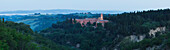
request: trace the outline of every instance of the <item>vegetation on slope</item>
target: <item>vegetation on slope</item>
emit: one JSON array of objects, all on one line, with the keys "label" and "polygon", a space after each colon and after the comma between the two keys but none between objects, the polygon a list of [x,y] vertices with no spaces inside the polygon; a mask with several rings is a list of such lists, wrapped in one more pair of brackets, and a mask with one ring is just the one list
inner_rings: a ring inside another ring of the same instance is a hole
[{"label": "vegetation on slope", "polygon": [[[29,28],[31,26],[20,23],[16,23],[7,21],[6,23],[0,22],[0,49],[5,50],[72,50],[70,49],[76,50],[74,49],[81,50],[99,50],[103,49],[112,50],[116,48],[120,50],[124,50],[139,49],[144,50],[149,47],[159,46],[161,47],[155,49],[159,49],[161,48],[165,49],[169,48],[170,40],[169,36],[170,26],[170,9],[166,9],[162,10],[161,9],[159,10],[153,10],[138,12],[134,12],[119,14],[104,18],[107,19],[111,22],[106,23],[104,27],[99,23],[98,22],[98,27],[92,27],[96,25],[94,24],[90,24],[90,22],[87,23],[87,26],[83,27],[80,24],[75,22],[77,21],[67,20],[63,22],[58,22],[57,24],[53,24],[51,27],[46,29],[42,31],[38,34],[34,32]],[[166,32],[163,33],[165,34],[158,34],[155,38],[148,36],[150,29],[154,29],[158,27],[166,27]],[[142,34],[146,35],[146,38],[143,40],[139,42],[133,42],[124,40],[125,37],[132,35],[144,35]],[[72,24],[73,21],[76,24]]]},{"label": "vegetation on slope", "polygon": [[[153,10],[138,12],[134,12],[126,13],[115,15],[106,18],[104,19],[108,19],[110,22],[105,24],[105,27],[99,26],[96,28],[92,27],[95,25],[88,23],[86,27],[81,27],[80,23],[72,24],[72,20],[67,20],[63,22],[60,22],[56,24],[53,24],[52,27],[45,30],[41,31],[41,34],[45,37],[54,41],[58,44],[67,46],[76,47],[78,48],[84,50],[93,50],[108,49],[112,50],[113,49],[116,47],[117,47],[117,44],[123,40],[126,36],[135,35],[142,35],[144,34],[148,36],[146,37],[149,37],[148,34],[150,30],[150,29],[154,29],[158,27],[166,27],[166,31],[169,31],[170,25],[170,9],[166,9],[162,10],[161,9],[159,10]],[[133,49],[141,47],[143,48],[142,45],[147,46],[145,47],[153,46],[148,44],[147,43],[148,42],[150,42],[152,44],[160,44],[161,40],[156,40],[152,40],[152,38],[148,38],[138,43],[141,45],[139,47],[135,47],[133,48],[133,45],[129,45],[131,46],[126,48],[126,49],[132,47],[132,49]],[[122,47],[120,47],[124,45],[119,46],[118,44],[118,49],[122,49]],[[143,44],[145,41],[147,45]],[[134,44],[134,46],[138,45],[139,44]],[[157,42],[151,42],[153,41],[159,41]],[[79,44],[81,45],[78,47],[77,46]],[[158,39],[156,38],[154,38],[154,39]],[[76,22],[75,20],[74,22]],[[101,25],[100,23],[99,25]],[[159,39],[159,36],[158,38]]]},{"label": "vegetation on slope", "polygon": [[16,23],[9,21],[4,22],[0,21],[0,50],[70,50],[71,48],[64,46],[58,45],[52,41],[48,39],[43,37],[40,35],[36,33],[31,30],[29,25],[26,25],[22,23]]}]

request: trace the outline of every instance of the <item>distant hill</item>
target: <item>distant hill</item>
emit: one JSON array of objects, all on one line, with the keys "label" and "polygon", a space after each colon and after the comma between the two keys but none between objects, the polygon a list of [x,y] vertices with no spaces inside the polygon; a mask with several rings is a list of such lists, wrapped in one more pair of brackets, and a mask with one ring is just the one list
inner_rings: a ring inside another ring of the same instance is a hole
[{"label": "distant hill", "polygon": [[[39,31],[45,29],[49,27],[51,27],[52,24],[60,21],[63,21],[67,18],[79,18],[77,19],[82,18],[97,18],[101,15],[99,14],[89,14],[91,13],[87,14],[77,13],[74,13],[70,14],[41,14],[37,15],[33,14],[27,15],[0,15],[0,18],[5,18],[5,21],[11,21],[19,23],[22,23],[20,22],[30,25],[31,29],[35,31]],[[110,15],[112,14],[107,15],[109,14],[104,14],[104,17],[108,17]]]},{"label": "distant hill", "polygon": [[24,10],[10,11],[6,11],[0,12],[0,14],[24,14],[37,13],[44,13],[57,14],[63,14],[76,13],[88,12],[95,13],[95,14],[98,13],[111,14],[122,13],[122,11],[117,11],[103,10],[79,10],[65,9],[52,9],[50,10]]}]

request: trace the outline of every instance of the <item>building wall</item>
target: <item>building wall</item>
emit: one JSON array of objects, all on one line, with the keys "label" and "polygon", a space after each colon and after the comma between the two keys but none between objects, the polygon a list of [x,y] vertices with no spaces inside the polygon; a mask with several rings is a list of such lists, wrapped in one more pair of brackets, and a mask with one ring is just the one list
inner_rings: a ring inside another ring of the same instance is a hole
[{"label": "building wall", "polygon": [[[81,26],[82,26],[86,25],[89,21],[92,25],[95,21],[96,23],[96,27],[97,25],[97,23],[102,23],[103,28],[104,27],[104,23],[110,22],[107,20],[103,20],[103,14],[101,14],[101,17],[97,18],[92,18],[80,19],[76,19],[77,22],[81,24]],[[84,22],[84,25],[83,24]]]}]

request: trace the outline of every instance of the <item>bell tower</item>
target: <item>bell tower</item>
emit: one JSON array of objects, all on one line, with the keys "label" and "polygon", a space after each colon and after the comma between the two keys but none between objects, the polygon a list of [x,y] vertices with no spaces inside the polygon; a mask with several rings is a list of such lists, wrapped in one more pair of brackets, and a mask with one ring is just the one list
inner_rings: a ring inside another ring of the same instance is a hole
[{"label": "bell tower", "polygon": [[101,20],[103,20],[103,14],[101,13],[100,21]]}]

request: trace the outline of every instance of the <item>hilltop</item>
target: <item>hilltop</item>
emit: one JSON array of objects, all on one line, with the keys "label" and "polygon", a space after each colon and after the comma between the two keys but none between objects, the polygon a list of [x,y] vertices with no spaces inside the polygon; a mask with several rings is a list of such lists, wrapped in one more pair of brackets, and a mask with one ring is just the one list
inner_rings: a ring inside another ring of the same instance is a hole
[{"label": "hilltop", "polygon": [[[94,28],[95,25],[90,23],[89,21],[86,25],[87,26],[82,27],[80,23],[78,23],[72,24],[72,19],[64,21],[65,22],[59,22],[56,24],[52,24],[52,27],[46,29],[41,31],[40,34],[41,34],[49,39],[50,39],[56,43],[61,45],[73,47],[84,50],[115,50],[113,49],[122,50],[131,50],[135,49],[140,50],[161,49],[165,50],[170,48],[169,41],[170,41],[168,36],[170,35],[170,13],[170,9],[163,9],[159,10],[152,10],[137,12],[124,13],[110,16],[109,17],[105,17],[103,18],[109,20],[109,21],[107,24],[106,22],[103,28],[100,22],[97,24],[97,28]],[[75,20],[74,22],[76,22]]]}]

